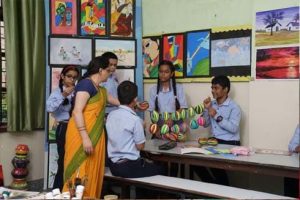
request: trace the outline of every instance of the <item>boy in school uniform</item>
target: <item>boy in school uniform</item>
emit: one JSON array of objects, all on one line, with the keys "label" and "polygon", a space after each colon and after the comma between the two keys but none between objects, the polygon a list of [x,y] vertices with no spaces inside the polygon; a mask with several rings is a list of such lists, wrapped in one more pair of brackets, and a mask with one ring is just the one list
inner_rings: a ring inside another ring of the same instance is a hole
[{"label": "boy in school uniform", "polygon": [[[228,95],[230,88],[230,80],[225,76],[216,76],[211,80],[212,85],[211,87],[214,100],[209,97],[205,99],[203,103],[205,108],[203,115],[205,122],[204,127],[210,127],[211,135],[217,140],[219,144],[240,145],[240,128],[239,128],[241,117],[241,110],[238,104],[233,101]],[[219,169],[210,169],[214,177],[209,176],[209,174],[205,168],[199,167],[191,166],[191,171],[195,171],[200,177],[203,181],[208,182],[212,182],[225,185],[229,185],[228,177],[225,170]]]},{"label": "boy in school uniform", "polygon": [[144,148],[146,139],[145,138],[143,123],[142,119],[138,117],[134,109],[137,102],[137,85],[129,81],[123,81],[118,87],[118,98],[121,104],[117,110],[111,112],[108,116],[106,124],[108,139],[107,147],[108,153],[108,164],[113,175],[128,178],[134,178],[165,174],[165,171],[163,167],[147,161],[140,157],[140,151]]}]

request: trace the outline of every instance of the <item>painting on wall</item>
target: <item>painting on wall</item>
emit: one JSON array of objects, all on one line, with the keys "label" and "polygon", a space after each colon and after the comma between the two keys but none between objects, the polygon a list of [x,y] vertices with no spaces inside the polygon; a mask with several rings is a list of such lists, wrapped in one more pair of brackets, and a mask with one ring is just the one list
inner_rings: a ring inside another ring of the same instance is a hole
[{"label": "painting on wall", "polygon": [[245,30],[237,30],[222,32],[211,33],[211,75],[214,76],[220,75],[235,76],[251,76],[251,32],[250,28]]},{"label": "painting on wall", "polygon": [[55,118],[50,115],[52,114],[48,114],[48,141],[55,141],[56,139],[56,129],[58,125],[58,123],[55,119]]},{"label": "painting on wall", "polygon": [[115,74],[117,78],[119,84],[120,83],[126,80],[128,80],[132,82],[135,82],[135,69],[117,69],[115,73]]},{"label": "painting on wall", "polygon": [[287,8],[265,11],[256,13],[256,29],[255,33],[256,41],[256,46],[269,46],[273,45],[294,44],[299,44],[299,7],[291,7]]},{"label": "painting on wall", "polygon": [[155,37],[155,36],[151,37],[144,37],[142,40],[142,45],[143,65],[143,77],[146,78],[157,78],[158,76],[158,66],[161,59],[161,55],[160,50],[161,52],[161,37],[159,36]]},{"label": "painting on wall", "polygon": [[256,78],[259,79],[299,79],[299,47],[285,47],[283,48],[279,48],[261,49],[257,50],[256,69]]},{"label": "painting on wall", "polygon": [[187,32],[186,37],[186,72],[185,70],[186,77],[195,77],[208,76],[210,73],[210,30],[200,30],[202,31],[197,31]]},{"label": "painting on wall", "polygon": [[167,35],[163,35],[163,56],[162,56],[164,60],[168,60],[172,62],[174,64],[175,68],[175,76],[178,77],[183,77],[184,55],[184,35],[182,34],[169,34]]},{"label": "painting on wall", "polygon": [[111,0],[110,3],[110,36],[123,37],[132,37],[132,39],[135,35],[134,28],[135,30],[135,14],[134,16],[135,10],[135,4],[134,0]]},{"label": "painting on wall", "polygon": [[58,155],[57,148],[57,144],[55,143],[51,143],[49,144],[48,155],[48,188],[52,188],[53,186],[54,181],[56,173],[57,173],[58,166],[57,165]]},{"label": "painting on wall", "polygon": [[104,36],[106,35],[107,19],[106,13],[107,7],[107,0],[80,0],[80,34],[83,35],[93,35]]},{"label": "painting on wall", "polygon": [[50,30],[51,34],[73,35],[77,34],[77,7],[76,0],[51,0],[50,3],[50,14],[51,12],[50,25],[51,23]]},{"label": "painting on wall", "polygon": [[116,54],[118,58],[118,68],[135,68],[136,62],[136,44],[135,40],[131,40],[127,39],[125,40],[111,39],[96,39],[95,42],[95,56],[100,56],[104,53],[108,51],[112,52]]},{"label": "painting on wall", "polygon": [[64,65],[68,64],[79,65],[86,65],[91,61],[92,57],[92,39],[84,38],[67,38],[51,37],[50,40],[49,44],[50,51],[49,49],[50,54],[49,63],[51,65]]},{"label": "painting on wall", "polygon": [[63,68],[61,67],[51,67],[51,83],[50,92],[54,91],[57,87],[58,89],[59,83],[60,75],[62,71]]}]

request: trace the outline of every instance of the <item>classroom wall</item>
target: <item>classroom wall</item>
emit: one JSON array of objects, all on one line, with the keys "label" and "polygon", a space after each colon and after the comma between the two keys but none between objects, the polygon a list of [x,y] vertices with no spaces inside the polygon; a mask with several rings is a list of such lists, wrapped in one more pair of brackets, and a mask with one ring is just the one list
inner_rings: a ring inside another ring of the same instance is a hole
[{"label": "classroom wall", "polygon": [[28,181],[33,180],[42,179],[44,176],[44,146],[45,136],[44,129],[40,131],[27,132],[19,133],[0,133],[0,164],[2,165],[4,173],[4,184],[7,186],[11,184],[12,180],[11,171],[13,170],[13,166],[11,163],[11,161],[15,155],[15,149],[18,144],[27,144],[30,150],[29,154],[29,158],[30,162],[27,168],[29,172],[27,179]]},{"label": "classroom wall", "polygon": [[[266,148],[283,150],[287,150],[288,143],[293,134],[297,124],[299,123],[299,80],[253,80],[249,82],[233,82],[230,97],[234,99],[240,106],[242,110],[241,132],[242,144],[258,148]],[[216,27],[220,27],[244,25],[251,25],[255,26],[255,12],[288,7],[299,5],[297,0],[226,0],[155,0],[143,0],[143,35],[146,36],[205,29]],[[189,105],[196,105],[209,95],[211,95],[210,89],[211,83],[183,83]],[[189,138],[196,139],[199,137],[206,136],[209,130],[203,128],[192,132]],[[254,46],[252,49],[252,74],[255,74],[256,52]],[[144,88],[145,100],[149,99],[149,89],[154,85],[149,83],[145,83]],[[146,119],[148,126],[150,122],[148,113]],[[254,45],[254,34],[252,41]]]}]

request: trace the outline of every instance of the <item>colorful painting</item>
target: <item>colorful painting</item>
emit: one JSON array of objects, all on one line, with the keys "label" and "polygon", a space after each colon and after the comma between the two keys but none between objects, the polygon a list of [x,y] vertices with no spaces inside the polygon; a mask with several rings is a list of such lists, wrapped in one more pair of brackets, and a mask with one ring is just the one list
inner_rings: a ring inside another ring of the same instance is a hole
[{"label": "colorful painting", "polygon": [[242,66],[249,66],[251,63],[251,38],[249,37],[241,37],[237,38],[221,39],[211,41],[211,66],[212,68],[217,67],[221,67]]},{"label": "colorful painting", "polygon": [[56,143],[50,143],[49,145],[48,154],[49,158],[48,156],[48,188],[52,188],[53,186],[54,181],[56,173],[58,168],[57,163],[58,158],[57,147]]},{"label": "colorful painting", "polygon": [[52,114],[48,114],[48,140],[51,141],[55,141],[56,139],[56,129],[58,125],[58,123],[55,119],[55,118],[50,115]]},{"label": "colorful painting", "polygon": [[77,14],[76,10],[77,10],[76,0],[52,0],[50,1],[51,15],[51,34],[55,34],[72,35],[77,34]]},{"label": "colorful painting", "polygon": [[92,58],[92,39],[80,38],[52,38],[54,37],[50,38],[50,59],[49,63],[52,65],[63,65],[67,64],[80,65],[88,65]]},{"label": "colorful painting", "polygon": [[299,47],[286,47],[282,48],[261,49],[257,50],[256,73],[256,78],[259,79],[299,79]]},{"label": "colorful painting", "polygon": [[111,0],[110,9],[111,13],[110,18],[110,34],[111,36],[124,37],[134,37],[134,0]]},{"label": "colorful painting", "polygon": [[101,36],[106,35],[106,30],[107,22],[106,24],[107,19],[106,14],[106,4],[107,0],[81,0],[80,15],[80,23],[81,21],[80,34],[83,35],[99,35]]},{"label": "colorful painting", "polygon": [[160,61],[160,53],[161,41],[161,37],[145,37],[146,38],[143,38],[142,42],[143,66],[143,77],[146,78],[157,78],[158,76],[158,65]]},{"label": "colorful painting", "polygon": [[186,46],[187,44],[186,53],[186,76],[188,77],[207,76],[209,75],[210,61],[210,33],[209,29],[204,31],[198,31],[188,32],[186,36]]},{"label": "colorful painting", "polygon": [[163,59],[166,60],[170,60],[175,66],[175,76],[178,77],[183,77],[183,70],[184,50],[184,38],[183,34],[173,34],[171,35],[163,35]]},{"label": "colorful painting", "polygon": [[108,51],[112,52],[116,54],[118,58],[118,67],[133,68],[135,67],[136,63],[136,47],[135,40],[118,40],[96,39],[95,46],[95,56],[100,56],[104,53]]},{"label": "colorful painting", "polygon": [[59,83],[60,75],[63,68],[52,67],[51,70],[51,86],[50,90],[51,92],[55,90],[57,87],[58,89]]},{"label": "colorful painting", "polygon": [[256,46],[268,46],[272,45],[295,44],[299,44],[299,7],[291,7],[288,8],[259,12],[256,13]]},{"label": "colorful painting", "polygon": [[126,80],[128,80],[132,82],[135,82],[135,70],[133,69],[117,69],[115,73],[118,81],[120,83]]}]

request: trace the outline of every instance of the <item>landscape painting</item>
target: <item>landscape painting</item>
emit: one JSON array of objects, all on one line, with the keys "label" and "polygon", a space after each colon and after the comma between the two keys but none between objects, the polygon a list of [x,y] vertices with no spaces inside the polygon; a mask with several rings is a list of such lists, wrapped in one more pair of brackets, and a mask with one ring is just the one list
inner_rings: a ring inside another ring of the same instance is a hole
[{"label": "landscape painting", "polygon": [[257,50],[256,75],[256,79],[299,79],[299,47],[287,47],[285,48],[281,48],[261,49]]},{"label": "landscape painting", "polygon": [[269,46],[273,45],[294,44],[299,44],[299,7],[291,7],[287,8],[267,11],[259,12],[256,13],[256,31],[255,35],[256,39],[256,46]]}]

